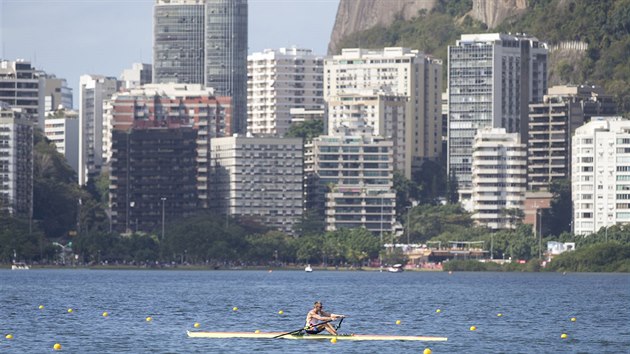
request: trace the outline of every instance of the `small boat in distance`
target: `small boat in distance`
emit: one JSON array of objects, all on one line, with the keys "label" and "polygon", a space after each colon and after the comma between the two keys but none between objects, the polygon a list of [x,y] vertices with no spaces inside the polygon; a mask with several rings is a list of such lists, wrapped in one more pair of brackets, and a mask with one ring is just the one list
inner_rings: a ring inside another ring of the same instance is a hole
[{"label": "small boat in distance", "polygon": [[309,265],[311,264],[307,264],[307,266],[305,268],[305,272],[313,272],[313,270],[311,266]]},{"label": "small boat in distance", "polygon": [[22,262],[14,262],[12,265],[11,269],[14,270],[29,270],[30,268],[28,265]]},{"label": "small boat in distance", "polygon": [[403,272],[404,271],[403,266],[402,264],[395,264],[389,267],[388,268],[388,272],[397,273]]}]

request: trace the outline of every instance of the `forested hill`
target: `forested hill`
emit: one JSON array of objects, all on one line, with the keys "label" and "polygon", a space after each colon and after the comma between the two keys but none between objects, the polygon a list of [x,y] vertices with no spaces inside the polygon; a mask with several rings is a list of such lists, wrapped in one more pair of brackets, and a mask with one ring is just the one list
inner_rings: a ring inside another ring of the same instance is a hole
[{"label": "forested hill", "polygon": [[525,33],[535,36],[550,45],[549,85],[564,84],[582,84],[587,83],[601,85],[616,98],[620,112],[627,116],[630,112],[630,0],[530,0],[526,11],[518,16],[510,17],[494,29],[489,29],[485,24],[475,20],[470,15],[473,4],[470,0],[439,1],[431,11],[420,10],[417,17],[406,21],[401,17],[386,27],[378,26],[368,30],[352,34],[341,40],[339,48],[357,47],[368,48],[381,48],[389,46],[402,46],[417,49],[443,59],[446,69],[447,61],[447,47],[454,44],[462,33],[500,32]]}]

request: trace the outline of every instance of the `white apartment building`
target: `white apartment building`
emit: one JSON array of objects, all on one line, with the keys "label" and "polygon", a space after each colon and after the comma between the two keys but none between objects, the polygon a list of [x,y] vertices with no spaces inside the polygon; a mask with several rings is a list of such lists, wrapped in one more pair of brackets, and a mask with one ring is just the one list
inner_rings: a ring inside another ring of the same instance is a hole
[{"label": "white apartment building", "polygon": [[625,120],[620,117],[598,118],[593,117],[590,122],[577,129],[572,139],[572,169],[571,174],[573,214],[573,230],[575,235],[587,235],[597,232],[602,228],[617,224],[630,222],[630,121]]},{"label": "white apartment building", "polygon": [[152,82],[152,65],[144,63],[133,63],[131,68],[123,70],[122,74],[120,75],[121,87],[125,89],[130,89],[138,87]]},{"label": "white apartment building", "polygon": [[478,130],[473,143],[472,164],[472,203],[473,213],[472,218],[477,225],[481,225],[494,230],[510,228],[515,228],[518,220],[524,215],[524,206],[527,183],[527,156],[525,144],[521,144],[519,133],[506,133],[506,129],[486,127]]},{"label": "white apartment building", "polygon": [[79,110],[79,167],[78,176],[80,185],[86,185],[89,178],[93,178],[100,174],[103,163],[103,113],[104,101],[110,98],[118,90],[118,82],[116,78],[99,75],[82,75],[80,78],[80,84],[79,99],[80,103]]},{"label": "white apartment building", "polygon": [[332,231],[344,228],[365,228],[375,234],[394,232],[396,227],[395,212],[396,196],[393,187],[393,146],[392,141],[369,135],[349,136],[344,132],[336,135],[322,136],[315,138],[305,148],[305,170],[307,185],[306,201],[310,209],[325,215],[326,230]]},{"label": "white apartment building", "polygon": [[400,95],[389,94],[381,90],[363,90],[356,93],[344,93],[328,98],[328,135],[335,135],[344,130],[349,136],[359,136],[368,133],[393,141],[393,163],[394,169],[406,173],[411,171],[411,145],[407,143],[409,129],[407,129],[407,113],[409,97]]},{"label": "white apartment building", "polygon": [[2,181],[0,185],[0,206],[11,215],[27,218],[32,217],[33,199],[33,124],[31,118],[24,108],[12,108],[8,104],[0,102],[0,147],[0,177]]},{"label": "white apartment building", "polygon": [[521,136],[521,142],[527,144],[528,103],[541,102],[547,87],[547,45],[530,36],[495,33],[486,34],[463,34],[454,47],[449,45],[448,92],[448,163],[449,175],[454,174],[457,179],[461,199],[466,199],[471,187],[471,165],[472,145],[477,129],[485,127],[505,128],[508,133],[518,132]]},{"label": "white apartment building", "polygon": [[281,137],[288,131],[292,122],[291,109],[300,108],[307,110],[324,110],[323,89],[323,57],[312,53],[311,49],[300,49],[294,48],[281,48],[277,50],[267,49],[262,52],[254,53],[248,56],[247,111],[248,116],[247,127],[247,132],[256,135],[272,135]]},{"label": "white apartment building", "polygon": [[64,155],[68,163],[76,173],[78,170],[79,136],[79,112],[72,110],[60,109],[62,110],[51,111],[46,113],[46,117],[44,123],[44,134],[51,142],[55,144],[56,148],[59,153]]},{"label": "white apartment building", "polygon": [[294,225],[301,220],[303,209],[303,144],[301,138],[248,137],[236,136],[211,139],[211,158],[214,175],[210,182],[210,187],[217,199],[218,211],[228,215],[253,218],[265,225],[292,234]]},{"label": "white apartment building", "polygon": [[[388,90],[395,94],[409,97],[409,106],[407,110],[406,131],[406,144],[411,147],[412,164],[414,168],[421,165],[424,159],[439,159],[441,152],[441,117],[442,61],[407,48],[385,48],[381,50],[368,50],[355,48],[342,50],[342,54],[333,56],[326,59],[324,65],[324,96],[327,101],[332,97],[367,89],[376,90]],[[406,176],[410,176],[410,171],[405,171]]]}]

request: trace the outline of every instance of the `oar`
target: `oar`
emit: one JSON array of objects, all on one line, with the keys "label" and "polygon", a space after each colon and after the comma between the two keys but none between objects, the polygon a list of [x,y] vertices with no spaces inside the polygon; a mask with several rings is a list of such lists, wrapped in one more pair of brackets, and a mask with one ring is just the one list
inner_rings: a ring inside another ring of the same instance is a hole
[{"label": "oar", "polygon": [[[303,328],[305,327],[300,328],[300,329],[285,333],[275,336],[272,339],[278,338],[284,336],[289,335],[300,332],[305,329]],[[320,325],[335,321],[337,319],[332,319],[330,320],[316,324],[315,327],[316,327]]]}]

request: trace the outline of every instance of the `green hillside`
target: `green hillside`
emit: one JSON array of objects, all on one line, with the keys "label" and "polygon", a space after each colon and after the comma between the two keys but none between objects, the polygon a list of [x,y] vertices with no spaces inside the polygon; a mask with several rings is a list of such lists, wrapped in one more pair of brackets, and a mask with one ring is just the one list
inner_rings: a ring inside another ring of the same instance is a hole
[{"label": "green hillside", "polygon": [[366,31],[356,33],[342,40],[340,47],[382,48],[388,46],[402,46],[417,49],[443,59],[446,67],[447,61],[447,47],[454,44],[461,34],[466,33],[501,32],[528,33],[552,45],[570,41],[584,42],[588,44],[587,51],[558,51],[550,54],[549,76],[549,85],[590,83],[603,86],[616,99],[621,113],[630,113],[630,0],[529,0],[529,12],[522,16],[508,19],[498,28],[488,30],[486,25],[474,20],[466,14],[472,9],[472,0],[440,0],[436,8],[430,12],[421,11],[418,17],[410,21],[398,20],[388,27],[376,27]]}]

